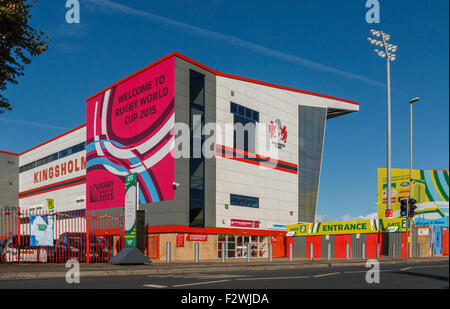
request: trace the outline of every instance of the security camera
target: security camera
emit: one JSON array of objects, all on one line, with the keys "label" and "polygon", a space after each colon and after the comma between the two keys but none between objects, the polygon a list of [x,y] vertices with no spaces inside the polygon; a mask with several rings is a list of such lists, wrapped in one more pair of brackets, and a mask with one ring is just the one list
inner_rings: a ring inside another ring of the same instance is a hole
[{"label": "security camera", "polygon": [[178,189],[176,188],[180,186],[180,184],[176,182],[175,182],[173,182],[173,188],[176,189]]}]

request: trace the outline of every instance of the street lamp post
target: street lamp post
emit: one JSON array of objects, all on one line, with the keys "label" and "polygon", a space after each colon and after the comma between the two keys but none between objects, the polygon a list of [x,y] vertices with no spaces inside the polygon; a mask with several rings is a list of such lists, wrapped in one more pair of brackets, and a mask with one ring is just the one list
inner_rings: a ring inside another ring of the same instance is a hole
[{"label": "street lamp post", "polygon": [[409,250],[409,220],[409,208],[410,204],[409,202],[412,198],[412,192],[413,188],[412,185],[413,181],[412,168],[412,164],[413,138],[413,103],[419,101],[420,99],[421,98],[418,97],[414,98],[409,101],[410,105],[410,182],[409,180],[410,192],[408,201],[407,214],[407,258],[410,253]]},{"label": "street lamp post", "polygon": [[397,51],[398,47],[395,45],[388,43],[390,36],[382,31],[377,31],[372,29],[371,34],[376,37],[381,37],[382,41],[377,40],[369,37],[368,39],[370,43],[380,47],[384,47],[384,51],[381,51],[375,48],[375,52],[382,58],[386,58],[387,68],[387,207],[385,216],[389,218],[393,217],[392,205],[391,200],[391,104],[390,69],[390,62],[396,60],[396,54],[393,54]]}]

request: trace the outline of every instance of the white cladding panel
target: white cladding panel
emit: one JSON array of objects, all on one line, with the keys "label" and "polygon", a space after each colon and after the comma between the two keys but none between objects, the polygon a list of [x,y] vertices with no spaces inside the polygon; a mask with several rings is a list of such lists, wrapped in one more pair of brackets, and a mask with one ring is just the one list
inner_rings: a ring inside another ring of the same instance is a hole
[{"label": "white cladding panel", "polygon": [[[230,227],[230,219],[236,219],[260,221],[260,229],[271,229],[273,224],[290,224],[297,223],[298,213],[298,175],[280,170],[264,168],[256,165],[225,158],[218,158],[216,168],[217,199],[216,201],[217,227]],[[279,119],[287,131],[287,139],[284,148],[277,150],[275,158],[298,166],[298,106],[302,105],[318,107],[326,107],[354,111],[360,110],[358,105],[323,97],[305,94],[225,77],[217,76],[217,124],[224,133],[217,140],[217,144],[233,148],[233,138],[232,131],[225,131],[225,124],[233,124],[233,115],[230,111],[230,101],[259,112],[259,124],[265,127],[257,127],[256,134],[256,154],[263,154],[269,142],[269,124]],[[230,205],[230,194],[236,194],[257,197],[259,198],[259,208],[242,207]],[[227,210],[225,204],[229,205]]]},{"label": "white cladding panel", "polygon": [[[54,161],[50,162],[21,173],[19,173],[19,206],[23,209],[39,209],[41,206],[43,210],[47,209],[46,199],[55,199],[55,211],[64,211],[80,209],[85,209],[86,191],[85,182],[82,178],[86,176],[86,151],[83,150]],[[22,166],[73,146],[74,146],[86,141],[86,126],[80,128],[53,140],[27,152],[20,156],[19,161],[20,166]],[[59,184],[61,188],[53,187]],[[45,192],[47,188],[52,190],[48,192]],[[32,192],[32,194],[23,194]]]}]

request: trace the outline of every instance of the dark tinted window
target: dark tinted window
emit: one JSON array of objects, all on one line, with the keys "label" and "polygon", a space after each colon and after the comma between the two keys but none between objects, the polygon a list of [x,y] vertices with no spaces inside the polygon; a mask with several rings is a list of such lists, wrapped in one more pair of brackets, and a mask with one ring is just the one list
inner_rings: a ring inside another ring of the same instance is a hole
[{"label": "dark tinted window", "polygon": [[250,207],[255,208],[259,208],[259,198],[255,197],[232,194],[230,196],[230,205],[237,206]]}]

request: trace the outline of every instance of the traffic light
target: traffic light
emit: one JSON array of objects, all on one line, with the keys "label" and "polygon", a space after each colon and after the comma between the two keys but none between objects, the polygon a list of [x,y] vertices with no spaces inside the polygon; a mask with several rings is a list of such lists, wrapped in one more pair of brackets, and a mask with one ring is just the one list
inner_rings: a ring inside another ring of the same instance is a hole
[{"label": "traffic light", "polygon": [[415,209],[417,209],[416,203],[418,202],[414,199],[412,197],[409,201],[409,217],[412,218],[415,214]]},{"label": "traffic light", "polygon": [[406,217],[408,213],[408,199],[401,199],[400,202],[401,203],[400,208],[400,216],[402,217]]}]

